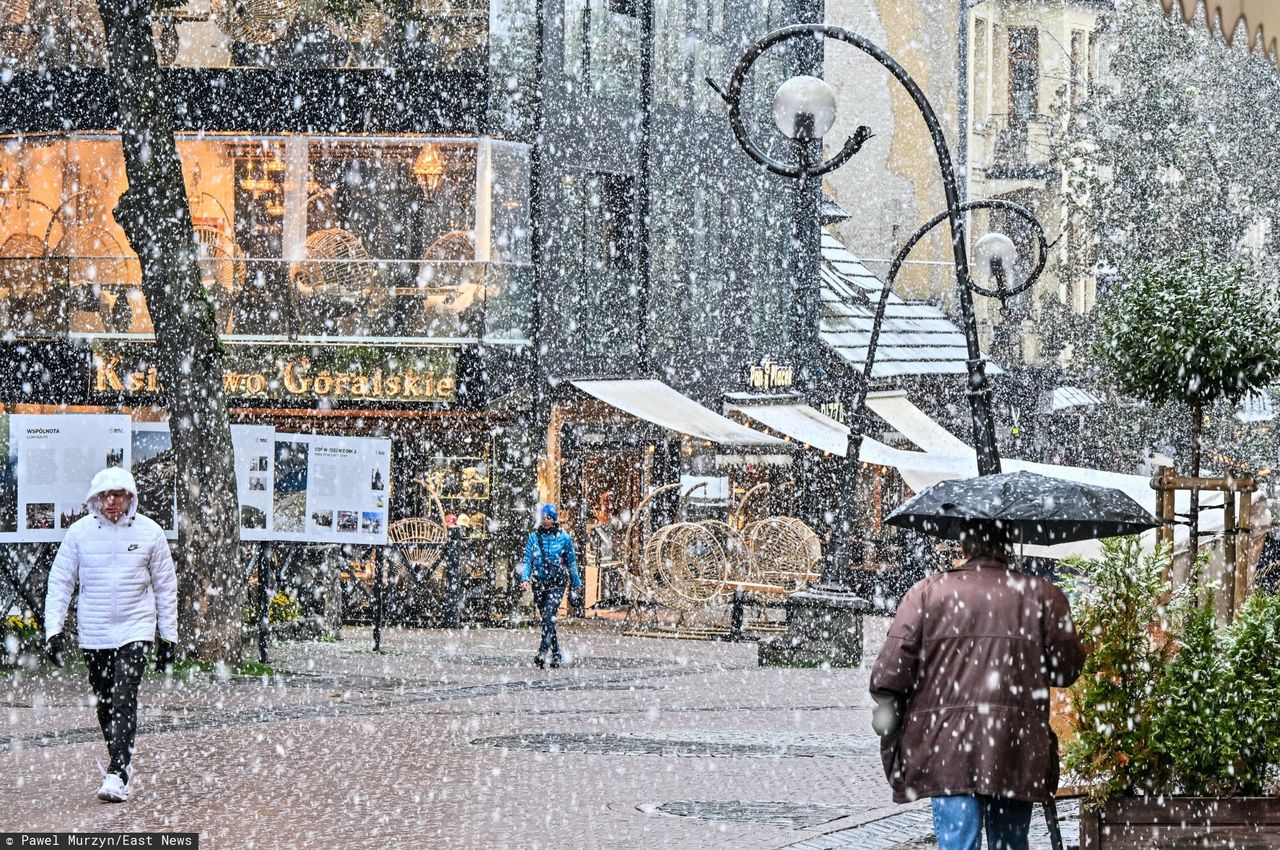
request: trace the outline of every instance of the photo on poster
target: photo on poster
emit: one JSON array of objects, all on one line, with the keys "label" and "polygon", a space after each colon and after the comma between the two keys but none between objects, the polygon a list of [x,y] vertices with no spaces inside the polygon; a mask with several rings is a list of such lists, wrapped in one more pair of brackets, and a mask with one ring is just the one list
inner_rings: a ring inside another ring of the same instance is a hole
[{"label": "photo on poster", "polygon": [[308,478],[309,446],[307,442],[275,441],[275,454],[273,520],[273,531],[287,533],[303,533],[305,529],[305,516]]},{"label": "photo on poster", "polygon": [[255,530],[265,530],[267,525],[265,512],[259,508],[251,505],[240,505],[240,526],[242,529]]},{"label": "photo on poster", "polygon": [[157,427],[149,423],[138,423],[132,433],[131,460],[132,471],[138,490],[137,513],[147,516],[167,531],[175,530],[176,498],[176,460],[169,431],[162,426]]},{"label": "photo on poster", "polygon": [[333,530],[334,512],[331,510],[318,510],[312,512],[311,517],[313,526],[317,528],[331,531]]},{"label": "photo on poster", "polygon": [[267,489],[267,483],[265,477],[259,476],[249,476],[247,488],[250,491],[256,491],[265,492]]},{"label": "photo on poster", "polygon": [[108,449],[105,456],[105,467],[119,467],[123,466],[124,460],[124,451],[123,447],[114,447]]},{"label": "photo on poster", "polygon": [[359,511],[337,511],[337,532],[342,533],[355,533],[358,529],[359,515]]},{"label": "photo on poster", "polygon": [[385,489],[385,483],[383,480],[381,469],[375,468],[371,471],[370,486],[370,490],[375,491],[381,491]]},{"label": "photo on poster", "polygon": [[88,507],[82,502],[77,503],[66,503],[58,505],[58,528],[63,530],[67,529],[77,521],[82,518],[89,515]]},{"label": "photo on poster", "polygon": [[376,535],[381,534],[384,519],[384,515],[380,512],[363,512],[361,522],[361,532],[365,534]]},{"label": "photo on poster", "polygon": [[18,526],[18,502],[16,445],[10,443],[10,422],[8,414],[0,414],[0,534],[17,532]]},{"label": "photo on poster", "polygon": [[50,503],[27,503],[26,508],[26,528],[32,530],[47,530],[54,529],[54,505]]},{"label": "photo on poster", "polygon": [[266,472],[269,468],[269,458],[266,456],[255,456],[250,459],[249,468],[249,472]]}]

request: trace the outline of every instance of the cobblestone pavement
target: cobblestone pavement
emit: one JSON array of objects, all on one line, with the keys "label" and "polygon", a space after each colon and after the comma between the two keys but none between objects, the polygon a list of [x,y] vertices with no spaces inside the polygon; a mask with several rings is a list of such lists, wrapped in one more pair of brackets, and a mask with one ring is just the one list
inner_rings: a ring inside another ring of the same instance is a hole
[{"label": "cobblestone pavement", "polygon": [[[343,641],[287,644],[272,649],[273,676],[257,678],[195,674],[179,680],[144,681],[133,799],[126,805],[102,805],[93,796],[104,747],[94,721],[83,672],[0,675],[0,773],[7,781],[0,831],[199,831],[203,848],[369,847],[488,848],[920,848],[932,846],[926,800],[906,807],[892,805],[869,722],[866,670],[762,670],[755,665],[755,645],[622,637],[611,626],[571,622],[562,633],[574,663],[565,669],[540,671],[529,664],[537,636],[528,630],[386,631],[381,654],[372,653],[368,630],[348,630]],[[888,621],[867,621],[867,655],[873,657]]]}]

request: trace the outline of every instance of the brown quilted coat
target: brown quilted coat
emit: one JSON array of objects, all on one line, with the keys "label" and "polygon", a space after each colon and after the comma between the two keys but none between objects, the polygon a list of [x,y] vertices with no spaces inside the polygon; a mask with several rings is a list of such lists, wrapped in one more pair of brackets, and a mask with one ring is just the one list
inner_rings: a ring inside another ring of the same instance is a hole
[{"label": "brown quilted coat", "polygon": [[897,732],[882,739],[882,760],[897,803],[924,797],[979,793],[1038,802],[1049,798],[1058,786],[1057,740],[1049,725],[1049,687],[1066,687],[1079,676],[1085,657],[1064,594],[1047,580],[1012,571],[995,558],[980,557],[916,583],[903,598],[870,677],[871,693],[896,696],[906,707]]}]

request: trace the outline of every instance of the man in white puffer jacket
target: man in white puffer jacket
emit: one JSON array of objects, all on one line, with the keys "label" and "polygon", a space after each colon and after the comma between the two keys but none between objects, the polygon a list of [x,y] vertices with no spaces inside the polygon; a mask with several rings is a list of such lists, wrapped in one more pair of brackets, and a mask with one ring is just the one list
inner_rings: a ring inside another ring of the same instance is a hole
[{"label": "man in white puffer jacket", "polygon": [[62,634],[72,593],[78,583],[78,635],[97,702],[97,715],[110,755],[110,765],[96,794],[99,800],[124,803],[129,794],[130,766],[137,720],[137,695],[150,644],[155,640],[158,625],[157,666],[163,669],[172,663],[177,636],[176,572],[164,531],[152,519],[137,513],[137,487],[130,472],[111,466],[95,475],[85,501],[90,514],[71,525],[59,549],[48,578],[44,619],[50,655],[60,667],[65,638]]}]

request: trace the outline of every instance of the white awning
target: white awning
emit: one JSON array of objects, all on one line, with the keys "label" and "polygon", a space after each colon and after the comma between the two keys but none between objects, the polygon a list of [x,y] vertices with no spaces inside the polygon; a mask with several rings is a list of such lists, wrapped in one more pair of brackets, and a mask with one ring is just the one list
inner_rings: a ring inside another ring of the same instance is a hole
[{"label": "white awning", "polygon": [[1078,407],[1087,407],[1101,404],[1102,400],[1092,393],[1080,388],[1069,386],[1062,386],[1041,394],[1039,413],[1054,413]]},{"label": "white awning", "polygon": [[870,392],[867,398],[867,406],[894,429],[927,453],[950,455],[962,455],[973,452],[963,441],[956,437],[915,406],[903,391]]},{"label": "white awning", "polygon": [[1235,414],[1235,418],[1244,423],[1268,422],[1274,418],[1275,412],[1271,397],[1267,391],[1248,394],[1241,402]]},{"label": "white awning", "polygon": [[777,404],[753,404],[729,405],[727,410],[739,412],[772,430],[824,452],[842,457],[846,454],[850,428],[806,404],[796,403]]},{"label": "white awning", "polygon": [[[909,488],[917,493],[942,481],[977,476],[976,456],[973,449],[917,408],[900,392],[869,395],[867,405],[893,427],[925,451],[913,452],[894,449],[871,440],[864,440],[863,460],[896,468]],[[1071,481],[1119,489],[1152,513],[1156,514],[1156,493],[1146,476],[1002,458],[1001,471],[1010,472],[1023,470]],[[1029,556],[1060,558],[1076,555],[1096,558],[1101,552],[1101,543],[1095,539],[1051,546],[1026,546],[1023,552]],[[1222,531],[1224,515],[1221,511],[1209,510],[1201,515],[1200,530],[1208,532]],[[1189,509],[1189,492],[1179,490],[1175,499],[1175,512],[1185,514]],[[1201,491],[1201,506],[1221,505],[1222,493]],[[1144,549],[1154,548],[1155,533],[1154,529],[1142,535]],[[1175,547],[1187,538],[1186,526],[1176,526]]]},{"label": "white awning", "polygon": [[666,429],[724,446],[765,449],[769,452],[787,451],[791,447],[787,442],[750,429],[698,404],[660,381],[649,380],[590,380],[572,381],[574,386],[617,409]]}]

